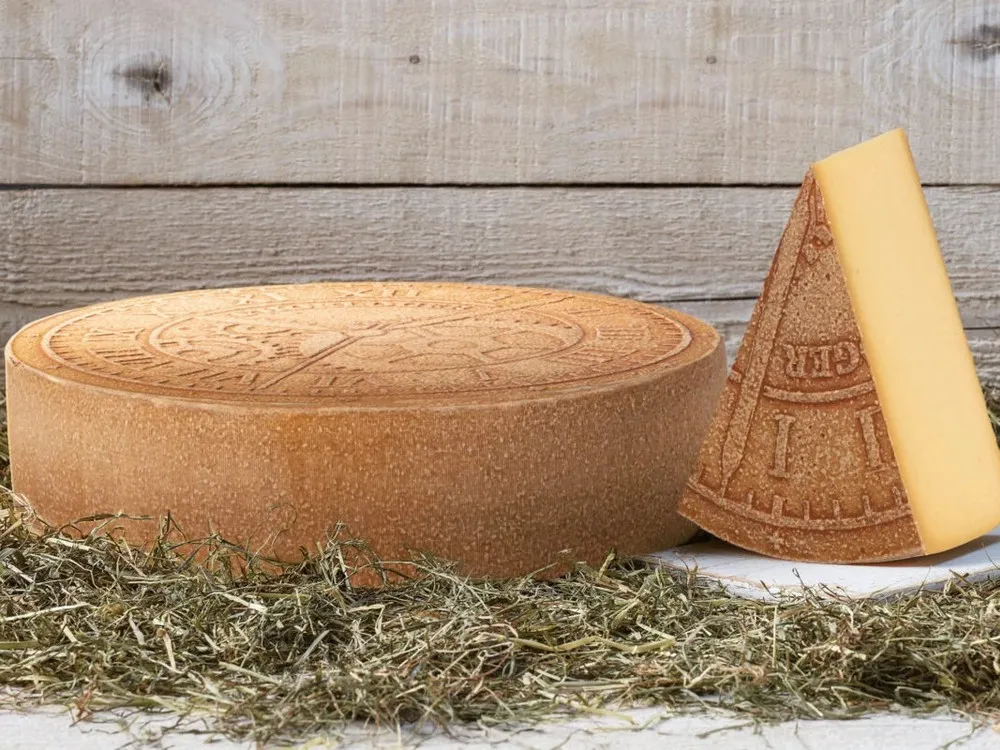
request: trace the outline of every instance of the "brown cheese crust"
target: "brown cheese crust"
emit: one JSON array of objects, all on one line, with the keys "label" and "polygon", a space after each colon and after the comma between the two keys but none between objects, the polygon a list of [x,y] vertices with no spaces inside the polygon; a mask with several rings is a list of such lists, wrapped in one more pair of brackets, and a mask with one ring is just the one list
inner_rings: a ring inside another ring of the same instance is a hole
[{"label": "brown cheese crust", "polygon": [[819,188],[810,173],[806,176],[743,341],[693,474],[680,504],[681,513],[716,536],[741,547],[775,557],[797,560],[848,563],[873,562],[911,557],[922,553],[921,543],[899,475],[843,277],[834,240],[826,220]]},{"label": "brown cheese crust", "polygon": [[[341,521],[387,558],[423,550],[457,561],[472,574],[515,575],[547,565],[565,548],[576,558],[598,563],[611,547],[627,554],[652,552],[688,539],[695,529],[675,509],[725,379],[725,357],[719,337],[709,325],[674,311],[604,296],[550,290],[446,284],[320,284],[190,292],[114,302],[52,316],[22,329],[6,348],[11,461],[14,485],[48,522],[59,524],[101,511],[172,517],[190,538],[215,530],[230,540],[249,543],[281,558],[296,558],[302,547],[313,549]],[[124,524],[134,542],[147,542],[154,524]]]}]

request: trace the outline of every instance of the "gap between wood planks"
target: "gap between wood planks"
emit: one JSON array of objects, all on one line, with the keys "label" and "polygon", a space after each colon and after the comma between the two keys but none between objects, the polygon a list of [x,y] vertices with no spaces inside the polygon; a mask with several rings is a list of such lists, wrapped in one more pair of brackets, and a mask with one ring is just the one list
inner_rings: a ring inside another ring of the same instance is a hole
[{"label": "gap between wood planks", "polygon": [[[722,183],[586,182],[466,183],[437,182],[433,183],[303,182],[261,182],[257,183],[225,182],[169,182],[165,183],[114,183],[108,184],[90,183],[86,184],[54,183],[0,184],[0,190],[156,190],[287,189],[291,190],[308,189],[343,190],[374,189],[430,189],[497,190],[540,189],[623,190],[746,189],[794,189],[800,187],[801,183]],[[964,183],[946,183],[926,182],[921,184],[924,189],[941,188],[1000,189],[1000,182]]]}]

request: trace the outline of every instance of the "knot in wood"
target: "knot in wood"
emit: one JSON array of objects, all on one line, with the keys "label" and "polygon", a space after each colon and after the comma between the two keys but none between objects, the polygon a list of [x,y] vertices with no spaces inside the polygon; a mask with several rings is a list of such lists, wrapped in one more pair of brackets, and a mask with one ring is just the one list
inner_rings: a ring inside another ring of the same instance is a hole
[{"label": "knot in wood", "polygon": [[166,59],[150,60],[133,62],[120,69],[117,74],[121,78],[131,87],[142,95],[147,102],[155,96],[161,97],[169,103],[170,99],[169,93],[173,78],[170,62]]},{"label": "knot in wood", "polygon": [[966,36],[953,42],[970,57],[978,61],[987,61],[1000,54],[1000,26],[982,23]]}]

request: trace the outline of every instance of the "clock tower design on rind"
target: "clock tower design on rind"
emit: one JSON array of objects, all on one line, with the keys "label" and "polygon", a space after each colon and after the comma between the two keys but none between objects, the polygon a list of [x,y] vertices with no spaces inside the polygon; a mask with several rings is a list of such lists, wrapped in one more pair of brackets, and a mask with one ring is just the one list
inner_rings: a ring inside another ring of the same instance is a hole
[{"label": "clock tower design on rind", "polygon": [[680,505],[680,513],[718,537],[746,549],[781,558],[829,562],[869,562],[910,557],[921,554],[921,543],[898,471],[831,232],[825,216],[820,189],[809,172],[798,195],[699,458]]}]

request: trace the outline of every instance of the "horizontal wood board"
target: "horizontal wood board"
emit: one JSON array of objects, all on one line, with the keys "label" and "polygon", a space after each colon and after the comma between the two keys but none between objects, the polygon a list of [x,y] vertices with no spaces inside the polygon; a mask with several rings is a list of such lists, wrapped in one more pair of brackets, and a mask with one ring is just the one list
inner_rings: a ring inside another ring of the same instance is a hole
[{"label": "horizontal wood board", "polygon": [[[794,188],[492,188],[259,188],[0,190],[0,336],[6,337],[17,325],[53,311],[113,298],[193,288],[327,280],[404,279],[538,285],[606,292],[670,306],[698,315],[719,327],[733,356],[792,204]],[[947,186],[926,191],[973,349],[983,376],[1000,380],[1000,288],[995,281],[1000,248],[1000,189]]]},{"label": "horizontal wood board", "polygon": [[892,0],[443,0],[129,0],[0,0],[0,181],[7,184],[318,183],[669,183],[674,184],[797,183],[809,162],[895,126],[907,127],[924,181],[934,184],[1000,184],[1000,2],[996,0]]}]

